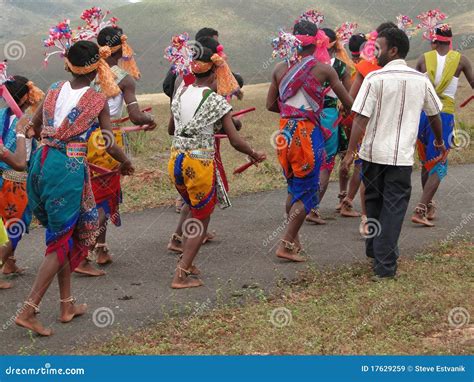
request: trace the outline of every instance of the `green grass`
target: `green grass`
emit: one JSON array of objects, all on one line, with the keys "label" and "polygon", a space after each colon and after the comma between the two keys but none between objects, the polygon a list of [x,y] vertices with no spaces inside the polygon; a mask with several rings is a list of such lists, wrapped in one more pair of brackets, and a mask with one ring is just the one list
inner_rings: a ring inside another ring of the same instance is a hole
[{"label": "green grass", "polygon": [[[461,307],[472,313],[474,309],[473,286],[474,250],[473,242],[465,240],[454,245],[444,245],[437,249],[418,254],[411,259],[401,258],[398,279],[381,283],[373,283],[370,279],[371,272],[367,263],[329,271],[309,270],[296,281],[289,284],[282,284],[272,296],[266,296],[257,290],[243,306],[228,302],[211,310],[190,307],[185,316],[170,317],[159,323],[130,335],[126,334],[117,334],[107,342],[89,346],[83,351],[89,354],[471,354],[474,349],[472,335],[473,325],[466,324],[458,329],[452,329],[448,318],[452,308]],[[275,316],[275,312],[283,312]]]}]

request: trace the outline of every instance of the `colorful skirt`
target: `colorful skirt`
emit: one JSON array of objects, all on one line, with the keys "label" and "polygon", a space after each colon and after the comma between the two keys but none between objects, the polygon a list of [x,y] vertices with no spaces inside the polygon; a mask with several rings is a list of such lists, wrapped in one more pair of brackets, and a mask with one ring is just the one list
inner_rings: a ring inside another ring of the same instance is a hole
[{"label": "colorful skirt", "polygon": [[292,198],[291,205],[299,201],[303,202],[306,212],[309,213],[312,209],[316,207],[319,201],[319,176],[321,167],[325,159],[325,147],[323,135],[320,129],[314,125],[311,121],[294,119],[280,119],[280,132],[276,139],[277,151],[277,155],[285,177],[288,184],[288,191]]},{"label": "colorful skirt", "polygon": [[91,182],[92,188],[96,203],[97,208],[103,210],[107,218],[116,226],[121,226],[121,221],[120,217],[119,206],[122,202],[122,193],[120,181],[122,177],[117,172],[112,174],[100,175],[92,178]]},{"label": "colorful skirt", "polygon": [[337,108],[330,107],[332,108],[324,108],[321,114],[321,124],[323,128],[324,128],[331,133],[325,140],[325,144],[326,158],[325,162],[322,167],[330,172],[333,170],[335,163],[335,159],[338,152],[339,146],[339,125],[333,126],[337,121],[339,117],[339,112]]},{"label": "colorful skirt", "polygon": [[[23,235],[27,233],[32,219],[32,213],[28,206],[28,199],[26,189],[26,173],[21,173],[11,170],[4,170],[3,175],[2,184],[0,192],[0,218],[5,222],[5,226],[7,230],[9,240],[12,244],[13,250],[15,250]],[[15,180],[14,177],[24,177],[24,179],[19,179]]]},{"label": "colorful skirt", "polygon": [[180,194],[187,205],[189,205],[193,218],[203,220],[209,217],[212,213],[217,203],[216,168],[213,152],[202,150],[195,150],[183,152],[172,150],[168,166],[169,175],[177,190]]},{"label": "colorful skirt", "polygon": [[91,188],[88,169],[85,158],[67,156],[65,151],[47,146],[42,146],[32,155],[27,184],[29,202],[34,214],[46,229],[46,255],[55,252],[61,265],[68,257],[72,272],[87,255],[88,248],[94,244],[98,228],[98,214]]},{"label": "colorful skirt", "polygon": [[[448,166],[448,161],[442,163],[435,160],[442,153],[434,147],[435,136],[430,126],[429,120],[425,113],[422,112],[419,126],[417,144],[418,154],[424,168],[428,171],[430,175],[437,173],[441,181],[447,174]],[[450,149],[453,142],[453,134],[455,125],[454,116],[455,115],[441,112],[440,116],[442,121],[443,133],[443,139],[448,150]]]}]

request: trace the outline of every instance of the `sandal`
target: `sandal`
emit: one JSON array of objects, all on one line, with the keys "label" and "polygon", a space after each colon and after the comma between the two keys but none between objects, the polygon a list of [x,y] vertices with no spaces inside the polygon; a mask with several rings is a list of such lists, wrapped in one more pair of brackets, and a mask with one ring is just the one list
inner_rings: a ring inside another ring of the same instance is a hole
[{"label": "sandal", "polygon": [[296,246],[296,243],[293,243],[283,239],[280,239],[284,246],[284,249],[288,251],[288,252],[284,251],[280,251],[280,249],[277,249],[276,256],[283,259],[295,262],[305,262],[306,260],[305,258],[300,255],[300,253],[304,253],[301,249]]},{"label": "sandal", "polygon": [[428,209],[426,205],[422,203],[420,203],[416,206],[415,210],[415,214],[412,216],[411,221],[414,223],[426,226],[427,227],[434,227],[434,224],[430,222],[427,218],[427,211]]},{"label": "sandal", "polygon": [[344,217],[360,217],[361,215],[360,213],[354,210],[353,204],[351,200],[350,201],[347,197],[342,201],[341,206],[340,215]]},{"label": "sandal", "polygon": [[178,276],[182,281],[182,283],[178,283],[172,282],[171,287],[174,289],[183,289],[188,288],[199,287],[203,285],[202,281],[200,279],[196,278],[189,278],[189,276],[193,275],[192,272],[192,266],[188,269],[186,269],[180,266],[180,262],[178,262],[176,269]]},{"label": "sandal", "polygon": [[347,191],[343,191],[338,194],[339,203],[336,206],[336,211],[339,212],[340,212],[341,208],[342,208],[342,204],[344,200],[347,196]]},{"label": "sandal", "polygon": [[[167,248],[169,251],[181,254],[183,253],[182,243],[184,238],[176,233],[173,233],[169,243],[168,242]],[[173,243],[173,241],[177,242],[182,246],[178,246]]]},{"label": "sandal", "polygon": [[429,221],[434,220],[435,218],[437,207],[434,201],[431,201],[427,206],[427,211],[426,216]]},{"label": "sandal", "polygon": [[[104,265],[109,264],[113,262],[112,257],[112,255],[108,246],[106,243],[101,243],[103,244],[97,243],[94,249],[94,254],[96,261],[96,263],[100,265]],[[106,261],[100,261],[102,262],[97,261],[98,257],[97,252],[98,247],[99,248],[103,249],[102,250],[108,257]]]}]

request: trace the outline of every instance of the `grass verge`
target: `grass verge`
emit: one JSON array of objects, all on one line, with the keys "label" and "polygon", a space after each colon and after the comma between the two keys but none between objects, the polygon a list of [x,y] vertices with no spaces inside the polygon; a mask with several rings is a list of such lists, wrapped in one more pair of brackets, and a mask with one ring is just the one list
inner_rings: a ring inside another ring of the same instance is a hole
[{"label": "grass verge", "polygon": [[469,312],[474,312],[474,299],[472,294],[474,261],[474,242],[465,239],[455,244],[448,244],[416,255],[411,259],[401,258],[398,279],[381,283],[370,282],[371,271],[368,264],[360,264],[335,270],[323,271],[309,270],[292,283],[281,285],[272,297],[256,292],[252,300],[243,305],[229,303],[204,312],[201,306],[190,310],[186,318],[172,317],[132,335],[117,334],[110,341],[87,347],[87,354],[448,354],[471,354],[474,349],[474,325],[468,323]]}]

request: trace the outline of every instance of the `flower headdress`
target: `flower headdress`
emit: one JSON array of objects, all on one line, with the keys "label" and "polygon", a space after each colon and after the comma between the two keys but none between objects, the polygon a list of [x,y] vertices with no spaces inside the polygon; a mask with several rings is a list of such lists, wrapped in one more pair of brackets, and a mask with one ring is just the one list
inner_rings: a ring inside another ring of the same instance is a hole
[{"label": "flower headdress", "polygon": [[109,47],[99,47],[99,57],[93,59],[91,63],[85,66],[75,66],[66,57],[67,52],[72,45],[77,42],[83,40],[79,34],[70,28],[70,20],[67,19],[62,22],[50,28],[48,38],[44,40],[44,46],[52,51],[45,53],[45,64],[47,64],[50,57],[57,54],[64,59],[66,65],[72,73],[79,75],[84,75],[97,70],[98,83],[101,87],[101,91],[108,97],[112,97],[119,94],[120,90],[115,81],[115,77],[105,59],[110,56],[111,52]]},{"label": "flower headdress", "polygon": [[[118,18],[113,17],[107,19],[111,12],[109,11],[103,12],[101,8],[97,7],[84,10],[80,18],[85,21],[85,25],[78,28],[80,39],[87,40],[96,39],[102,29],[109,27],[117,27]],[[120,38],[120,42],[117,46],[117,41],[108,41],[107,45],[110,47],[112,54],[122,49],[122,56],[119,65],[122,68],[137,80],[141,77],[141,74],[136,63],[134,51],[128,43],[128,37],[124,34],[122,34],[117,36]]]},{"label": "flower headdress", "polygon": [[397,27],[405,32],[410,39],[412,37],[420,30],[415,27],[414,28],[414,23],[412,19],[409,16],[400,14],[397,18]]},{"label": "flower headdress", "polygon": [[312,9],[305,12],[300,16],[296,22],[298,22],[304,20],[308,21],[314,24],[319,28],[322,23],[324,22],[325,18],[323,14],[315,9]]},{"label": "flower headdress", "polygon": [[275,58],[277,57],[285,61],[289,66],[296,62],[300,60],[299,51],[301,47],[302,43],[296,36],[281,29],[277,37],[272,40],[272,46],[273,48],[272,57]]},{"label": "flower headdress", "polygon": [[70,19],[65,19],[65,20],[54,26],[50,28],[49,33],[49,37],[45,39],[43,45],[50,51],[45,53],[44,65],[47,65],[50,57],[57,54],[64,58],[67,51],[73,43],[75,41],[74,37],[74,33],[70,26]]},{"label": "flower headdress", "polygon": [[324,15],[320,12],[314,9],[307,11],[300,16],[295,22],[295,24],[299,22],[304,20],[312,23],[317,26],[318,30],[315,36],[296,35],[297,39],[300,40],[303,47],[309,45],[315,45],[315,49],[314,56],[318,61],[326,64],[330,63],[331,59],[328,52],[329,43],[329,39],[324,32],[320,27],[324,20]]},{"label": "flower headdress", "polygon": [[336,57],[347,65],[352,68],[354,64],[347,54],[345,47],[349,42],[350,39],[355,32],[358,27],[358,23],[344,22],[336,31],[336,40],[329,46],[335,46],[336,52]]},{"label": "flower headdress", "polygon": [[[217,84],[217,93],[225,97],[229,97],[237,93],[240,88],[227,63],[226,57],[223,53],[223,47],[219,48],[217,53],[211,55],[211,62],[196,60],[196,58],[199,54],[199,50],[204,48],[198,44],[192,45],[189,40],[189,36],[186,32],[172,37],[171,44],[165,50],[165,57],[172,65],[173,71],[184,78],[185,80],[189,79],[192,73],[205,73],[215,67],[215,71]],[[190,84],[187,80],[185,84]]]},{"label": "flower headdress", "polygon": [[10,79],[7,74],[7,66],[8,68],[7,60],[3,60],[5,61],[0,62],[0,86],[2,85]]},{"label": "flower headdress", "polygon": [[94,7],[89,9],[84,10],[80,18],[86,22],[85,26],[79,26],[78,28],[79,38],[82,40],[89,40],[96,39],[99,33],[103,28],[108,27],[116,27],[118,19],[112,16],[108,21],[107,18],[111,12],[109,11],[103,12],[101,8],[97,7]]},{"label": "flower headdress", "polygon": [[423,38],[432,42],[436,36],[435,31],[437,27],[441,24],[441,22],[447,18],[447,15],[438,9],[435,9],[424,12],[417,16],[417,18],[420,22],[416,30],[423,29]]}]

